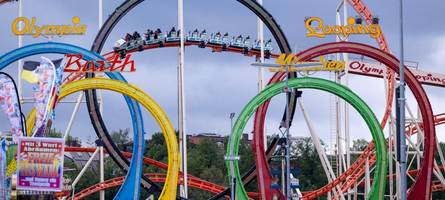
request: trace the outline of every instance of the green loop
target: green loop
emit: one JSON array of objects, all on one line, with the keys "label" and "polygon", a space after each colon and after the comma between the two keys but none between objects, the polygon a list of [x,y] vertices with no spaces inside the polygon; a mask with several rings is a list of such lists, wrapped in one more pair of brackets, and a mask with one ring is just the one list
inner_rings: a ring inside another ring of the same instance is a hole
[{"label": "green loop", "polygon": [[[367,104],[358,96],[348,88],[331,81],[318,78],[305,77],[287,80],[289,87],[295,89],[313,89],[325,91],[333,94],[343,99],[356,109],[365,121],[371,133],[376,145],[376,167],[374,173],[372,186],[367,198],[372,200],[383,199],[386,185],[387,155],[385,137],[378,121],[374,114]],[[253,98],[249,102],[243,109],[238,117],[234,126],[232,134],[230,136],[227,150],[226,157],[238,156],[238,149],[242,133],[250,117],[251,117],[258,107],[268,100],[283,92],[282,88],[285,87],[286,82],[279,82],[268,86]],[[236,199],[243,200],[249,199],[246,191],[242,183],[241,177],[239,169],[238,160],[226,161],[226,165],[229,177],[232,172],[230,167],[230,163],[233,162],[234,170],[233,172],[236,178]]]}]

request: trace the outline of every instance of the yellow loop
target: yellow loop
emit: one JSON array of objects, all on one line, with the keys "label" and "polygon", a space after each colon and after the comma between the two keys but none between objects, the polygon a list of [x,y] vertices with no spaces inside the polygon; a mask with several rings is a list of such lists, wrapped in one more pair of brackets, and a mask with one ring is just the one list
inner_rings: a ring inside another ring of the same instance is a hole
[{"label": "yellow loop", "polygon": [[[147,109],[151,113],[161,129],[164,136],[167,147],[168,155],[168,166],[166,180],[163,189],[159,198],[161,200],[172,200],[176,199],[177,188],[179,169],[179,153],[177,140],[173,126],[166,114],[163,110],[152,98],[137,87],[131,84],[128,84],[120,81],[102,78],[90,78],[72,82],[62,86],[58,101],[71,94],[85,90],[94,89],[102,89],[109,90],[124,94],[135,100]],[[31,112],[27,119],[31,121],[35,116],[35,112]],[[27,127],[27,130],[31,130],[33,126]]]}]

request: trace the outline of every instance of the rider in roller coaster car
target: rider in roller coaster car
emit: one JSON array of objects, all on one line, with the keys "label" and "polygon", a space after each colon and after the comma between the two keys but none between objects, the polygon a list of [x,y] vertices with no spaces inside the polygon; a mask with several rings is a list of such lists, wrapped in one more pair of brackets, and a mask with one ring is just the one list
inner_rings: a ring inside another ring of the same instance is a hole
[{"label": "rider in roller coaster car", "polygon": [[228,33],[226,32],[222,38],[222,49],[223,51],[227,50],[227,46],[230,45],[230,41]]},{"label": "rider in roller coaster car", "polygon": [[141,38],[140,34],[136,31],[133,33],[133,38],[136,40]]},{"label": "rider in roller coaster car", "polygon": [[153,35],[153,31],[151,29],[147,29],[146,33],[145,34],[145,40],[147,41],[151,40],[151,38]]},{"label": "rider in roller coaster car", "polygon": [[249,51],[250,43],[250,36],[246,36],[248,37],[244,38],[244,41],[242,42],[244,47],[243,48],[243,54],[247,55]]},{"label": "rider in roller coaster car", "polygon": [[158,28],[154,33],[154,39],[156,40],[160,38],[159,36],[163,33],[162,32],[160,28]]},{"label": "rider in roller coaster car", "polygon": [[140,34],[136,31],[133,33],[133,37],[134,43],[133,42],[132,47],[137,47],[138,51],[143,51],[143,50],[145,43],[142,38]]},{"label": "rider in roller coaster car", "polygon": [[176,27],[172,27],[172,28],[168,33],[166,38],[166,42],[176,42],[180,41],[179,33],[179,29],[178,31],[174,28]]},{"label": "rider in roller coaster car", "polygon": [[208,41],[208,36],[205,29],[200,33],[199,38],[200,36],[201,40],[199,47],[201,48],[205,48],[206,41],[207,43]]},{"label": "rider in roller coaster car", "polygon": [[131,42],[129,41],[133,40],[133,36],[131,34],[127,33],[125,37],[125,41],[127,42]]}]

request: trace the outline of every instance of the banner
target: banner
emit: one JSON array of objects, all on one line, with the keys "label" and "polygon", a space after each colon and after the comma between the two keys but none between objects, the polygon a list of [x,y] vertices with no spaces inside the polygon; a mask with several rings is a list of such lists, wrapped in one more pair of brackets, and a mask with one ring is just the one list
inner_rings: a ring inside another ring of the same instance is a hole
[{"label": "banner", "polygon": [[[357,74],[382,78],[386,70],[386,66],[382,64],[363,61],[358,60],[348,61],[347,65],[349,72],[353,74]],[[417,80],[423,84],[441,87],[445,87],[445,75],[443,74],[433,73],[420,70],[409,67],[409,68],[414,75]],[[397,76],[396,78],[398,78],[398,74]]]},{"label": "banner", "polygon": [[49,118],[54,119],[54,115],[53,109],[58,96],[62,79],[63,73],[62,67],[60,67],[61,63],[65,64],[63,59],[52,61],[49,59],[41,56],[41,62],[29,61],[25,61],[23,68],[22,74],[22,78],[27,81],[31,83],[36,84],[34,87],[34,98],[35,102],[34,105],[37,111],[35,124],[33,132],[33,135],[39,137],[44,137],[47,123]]},{"label": "banner", "polygon": [[61,191],[63,184],[63,171],[64,149],[64,140],[61,138],[24,138],[19,138],[17,165],[17,189],[23,190],[46,191]]},{"label": "banner", "polygon": [[8,190],[6,184],[6,143],[4,138],[0,143],[0,166],[0,199],[7,199]]},{"label": "banner", "polygon": [[21,118],[21,113],[20,113],[16,90],[14,83],[7,75],[0,74],[0,106],[2,110],[6,115],[9,120],[11,127],[11,131],[14,142],[19,137],[23,135],[22,129]]}]

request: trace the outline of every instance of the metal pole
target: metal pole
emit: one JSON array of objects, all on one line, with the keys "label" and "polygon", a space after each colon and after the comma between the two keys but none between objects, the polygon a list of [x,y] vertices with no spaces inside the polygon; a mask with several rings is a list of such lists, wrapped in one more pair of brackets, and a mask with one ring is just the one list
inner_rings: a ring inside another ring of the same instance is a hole
[{"label": "metal pole", "polygon": [[[264,25],[261,19],[259,18],[257,18],[257,26],[258,32],[257,34],[258,40],[260,44],[260,57],[259,61],[260,63],[264,63]],[[259,92],[264,89],[264,70],[261,66],[258,71],[258,90]],[[263,4],[263,0],[257,0],[257,2],[261,5]]]},{"label": "metal pole", "polygon": [[288,66],[286,66],[286,93],[286,149],[286,198],[290,200],[292,199],[291,193],[290,182],[290,131],[289,133],[290,125],[290,110],[289,106],[290,104],[289,100],[290,98],[291,90],[289,87],[289,73]]},{"label": "metal pole", "polygon": [[[103,0],[98,0],[99,6],[98,6],[99,11],[98,18],[98,28],[101,29],[103,22]],[[102,90],[98,90],[99,96],[99,110],[102,115],[104,110],[103,107],[103,99]]]},{"label": "metal pole", "polygon": [[187,148],[186,127],[185,104],[184,78],[184,27],[183,4],[183,0],[178,0],[178,28],[180,31],[180,45],[179,54],[178,77],[178,112],[179,134],[181,157],[182,162],[181,169],[183,172],[183,188],[181,196],[188,199],[188,188],[187,183],[188,185],[187,170]]},{"label": "metal pole", "polygon": [[[18,59],[18,81],[17,79],[18,85],[18,89],[19,97],[18,101],[21,102],[22,92],[22,88],[21,73],[22,69],[23,61],[21,58],[19,61]],[[19,0],[19,17],[22,17],[23,15],[23,0]],[[19,48],[22,47],[23,43],[23,37],[24,36],[20,35],[18,37],[18,46]],[[21,31],[23,27],[23,23],[21,21],[19,24],[19,28]]]},{"label": "metal pole", "polygon": [[[345,133],[346,153],[346,168],[349,168],[351,163],[350,152],[350,148],[349,150],[350,144],[350,135],[349,131],[350,127],[349,122],[349,104],[345,102],[344,107],[345,105],[345,111],[344,115],[345,121],[344,133]],[[348,14],[348,9],[346,0],[343,0],[343,24],[347,26]],[[349,74],[348,67],[346,67],[345,70],[345,80],[344,84],[348,87],[349,87]],[[349,59],[349,57],[347,53],[343,53],[343,59],[346,65],[348,63]],[[345,41],[348,41],[348,38],[346,36]],[[350,199],[350,195],[348,195],[348,199]]]},{"label": "metal pole", "polygon": [[397,116],[399,119],[397,124],[398,128],[399,142],[399,149],[400,153],[399,157],[400,167],[400,181],[399,196],[401,200],[406,200],[407,181],[406,172],[406,153],[405,128],[405,92],[404,61],[404,57],[403,24],[403,0],[399,0],[400,22],[400,63],[399,68],[400,72],[399,92],[399,96],[397,100],[399,109],[399,116]]},{"label": "metal pole", "polygon": [[99,148],[96,148],[95,152],[92,155],[85,165],[79,173],[78,175],[72,183],[72,195],[74,198],[75,190],[75,186],[80,179],[82,177],[86,170],[94,159],[94,158],[97,154],[99,152]]},{"label": "metal pole", "polygon": [[368,158],[366,158],[365,165],[365,196],[367,196],[370,191],[370,186],[371,184],[370,179],[370,175],[369,162]]},{"label": "metal pole", "polygon": [[[264,48],[264,24],[260,18],[257,18],[257,24],[258,30],[257,37],[259,41],[260,45],[260,57],[259,61],[260,63],[264,63],[265,59]],[[258,92],[262,91],[264,88],[264,70],[261,66],[259,69],[258,67]],[[264,149],[267,149],[267,136],[265,133],[263,138],[264,142]],[[263,0],[257,0],[257,2],[261,5],[263,5]]]},{"label": "metal pole", "polygon": [[[103,183],[104,181],[104,151],[103,146],[101,146],[99,147],[100,153],[100,182]],[[104,190],[100,190],[100,200],[105,200],[105,192]]]},{"label": "metal pole", "polygon": [[76,115],[77,115],[81,101],[83,97],[83,96],[84,93],[82,91],[79,95],[75,105],[75,107],[71,116],[67,127],[65,131],[64,136],[63,135],[65,142],[67,138],[70,133],[72,126],[73,123]]},{"label": "metal pole", "polygon": [[[231,194],[230,198],[231,200],[235,200],[236,181],[236,179],[234,173],[234,167],[233,162],[232,160],[230,164],[231,170]],[[233,119],[235,115],[235,113],[230,113],[230,115],[229,117],[231,122],[230,133],[231,135],[233,132]]]}]

